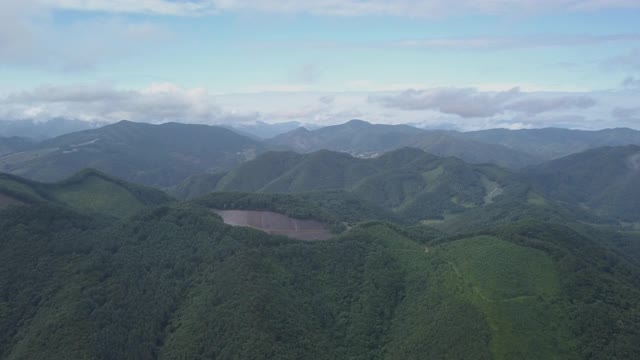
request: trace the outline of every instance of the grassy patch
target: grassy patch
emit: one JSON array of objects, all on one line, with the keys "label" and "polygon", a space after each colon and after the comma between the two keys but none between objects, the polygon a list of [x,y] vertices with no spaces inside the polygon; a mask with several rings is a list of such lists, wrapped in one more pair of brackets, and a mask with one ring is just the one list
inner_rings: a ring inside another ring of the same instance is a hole
[{"label": "grassy patch", "polygon": [[456,293],[471,303],[482,312],[491,329],[491,340],[490,347],[494,359],[561,359],[570,358],[571,339],[565,326],[567,319],[562,307],[556,304],[559,298],[559,281],[552,259],[541,251],[516,245],[491,237],[476,237],[455,241],[438,247],[433,251],[449,264],[450,270],[445,276],[450,280],[444,282]]},{"label": "grassy patch", "polygon": [[104,213],[118,217],[122,217],[129,216],[141,210],[145,207],[137,198],[126,189],[119,185],[96,176],[87,176],[83,181],[62,187],[53,190],[53,194],[56,199],[72,207],[86,212],[97,213]]},{"label": "grassy patch", "polygon": [[547,201],[541,196],[537,194],[534,192],[529,192],[527,195],[527,202],[530,204],[539,206],[543,206],[547,205]]}]

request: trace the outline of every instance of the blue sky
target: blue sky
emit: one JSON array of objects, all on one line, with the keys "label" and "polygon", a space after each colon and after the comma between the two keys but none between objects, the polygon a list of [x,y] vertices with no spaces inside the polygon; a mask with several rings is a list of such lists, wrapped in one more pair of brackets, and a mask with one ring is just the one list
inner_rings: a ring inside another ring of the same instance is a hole
[{"label": "blue sky", "polygon": [[514,128],[556,126],[591,129],[616,126],[639,127],[640,114],[640,2],[634,0],[472,0],[452,1],[312,0],[301,2],[266,0],[27,0],[0,4],[0,117],[11,120],[44,119],[61,116],[89,120],[116,121],[120,119],[155,122],[174,121],[206,123],[298,121],[308,123],[333,124],[357,117],[374,122],[409,123],[467,130],[494,127]]}]

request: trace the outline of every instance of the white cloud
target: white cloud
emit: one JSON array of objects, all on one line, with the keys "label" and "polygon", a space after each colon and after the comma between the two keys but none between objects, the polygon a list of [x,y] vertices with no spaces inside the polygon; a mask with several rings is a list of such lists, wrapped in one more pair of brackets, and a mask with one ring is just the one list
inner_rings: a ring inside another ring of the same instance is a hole
[{"label": "white cloud", "polygon": [[590,96],[580,95],[559,95],[561,96],[545,97],[537,97],[535,96],[517,101],[509,104],[505,106],[505,110],[508,110],[525,114],[526,115],[535,115],[548,112],[560,110],[581,109],[585,109],[590,108],[596,105],[596,100]]},{"label": "white cloud", "polygon": [[640,78],[636,78],[631,76],[624,79],[621,84],[623,88],[630,89],[636,89],[640,90]]},{"label": "white cloud", "polygon": [[167,31],[148,21],[134,20],[116,16],[100,16],[71,21],[63,24],[54,23],[50,15],[50,9],[37,0],[22,0],[18,1],[0,1],[0,64],[31,66],[60,70],[83,70],[94,67],[102,62],[135,54],[143,47],[157,45],[171,36]]},{"label": "white cloud", "polygon": [[474,14],[513,14],[517,15],[557,10],[568,11],[595,11],[605,9],[619,9],[640,8],[640,3],[635,0],[494,0],[459,0],[453,7],[451,1],[439,0],[320,0],[298,1],[266,0],[189,0],[183,1],[155,0],[41,0],[51,7],[79,10],[124,13],[147,13],[178,16],[201,15],[223,12],[254,11],[285,14],[302,13],[344,16],[385,15],[411,17],[429,17]]},{"label": "white cloud", "polygon": [[528,36],[524,37],[478,37],[456,38],[438,38],[405,40],[390,44],[391,47],[415,49],[455,49],[478,50],[502,50],[507,49],[530,48],[564,47],[571,46],[588,46],[622,42],[640,42],[640,34],[585,35]]},{"label": "white cloud", "polygon": [[640,71],[640,48],[637,48],[630,51],[608,59],[604,61],[602,65],[606,68],[611,70],[626,71],[630,70],[635,71]]},{"label": "white cloud", "polygon": [[504,91],[483,91],[473,88],[454,88],[449,87],[423,90],[409,90],[391,95],[369,97],[371,102],[378,103],[387,108],[409,111],[434,110],[446,114],[456,115],[463,118],[476,118],[491,117],[502,114],[511,113],[526,116],[530,116],[548,112],[590,108],[596,105],[596,99],[586,95],[564,94],[540,94],[524,93],[517,87]]},{"label": "white cloud", "polygon": [[612,111],[613,118],[614,117],[620,120],[627,121],[632,120],[636,120],[640,119],[640,107],[629,108],[620,107],[616,108]]},{"label": "white cloud", "polygon": [[311,84],[317,82],[321,77],[324,73],[324,69],[320,66],[310,63],[306,63],[308,64],[303,64],[295,68],[291,71],[289,75],[289,79],[294,83]]},{"label": "white cloud", "polygon": [[171,83],[156,83],[139,89],[120,89],[105,85],[45,86],[0,97],[0,119],[14,120],[27,119],[42,121],[58,117],[111,122],[124,119],[155,123],[171,121],[212,124],[252,123],[258,121],[276,123],[294,120],[317,125],[330,125],[357,118],[377,123],[399,124],[404,123],[418,123],[428,127],[468,130],[498,127],[515,128],[535,128],[549,126],[590,129],[620,126],[637,127],[637,95],[630,91],[615,91],[582,93],[564,92],[525,92],[516,88],[503,91],[483,91],[473,88],[435,88],[420,90],[373,92],[282,92],[214,94],[204,88],[187,88]]},{"label": "white cloud", "polygon": [[214,98],[205,88],[196,88],[186,89],[170,83],[161,83],[139,90],[120,90],[101,85],[85,86],[47,86],[28,91],[12,94],[0,100],[0,117],[7,119],[34,119],[64,117],[86,120],[97,120],[116,121],[124,119],[147,122],[182,121],[200,123],[215,123],[251,119],[255,120],[256,114],[249,112],[225,111],[215,104]]},{"label": "white cloud", "polygon": [[507,91],[499,92],[482,92],[472,88],[437,88],[425,90],[407,90],[401,93],[388,96],[371,96],[370,102],[378,103],[385,107],[404,110],[434,110],[442,113],[457,115],[464,118],[485,117],[493,116],[505,111],[505,104],[515,98],[521,96],[519,88],[514,88]]}]

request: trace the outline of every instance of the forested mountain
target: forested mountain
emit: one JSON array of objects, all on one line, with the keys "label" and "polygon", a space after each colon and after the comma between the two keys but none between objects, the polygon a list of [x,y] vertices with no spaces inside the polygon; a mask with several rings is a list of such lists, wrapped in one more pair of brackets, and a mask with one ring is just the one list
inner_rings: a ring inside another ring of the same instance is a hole
[{"label": "forested mountain", "polygon": [[595,210],[602,216],[612,216],[623,221],[637,222],[640,218],[640,146],[631,145],[623,147],[605,147],[591,150],[552,161],[526,170],[526,176],[539,192],[549,197],[562,201],[587,207]]},{"label": "forested mountain", "polygon": [[432,154],[445,157],[454,156],[471,163],[491,163],[507,167],[515,168],[537,163],[539,159],[534,156],[499,145],[483,143],[463,138],[447,131],[427,131],[406,125],[390,125],[372,124],[359,120],[353,120],[344,124],[326,127],[311,131],[301,128],[268,140],[269,144],[293,150],[299,152],[310,152],[317,151],[322,149],[345,152],[355,155],[371,156],[404,147],[414,147],[422,149]]},{"label": "forested mountain", "polygon": [[124,121],[97,129],[78,132],[43,141],[34,150],[0,157],[0,170],[41,181],[58,181],[84,168],[91,167],[126,180],[149,185],[164,187],[174,185],[190,176],[206,172],[230,168],[244,161],[252,158],[262,149],[262,145],[257,141],[237,134],[232,131],[220,127],[171,123],[156,125]]},{"label": "forested mountain", "polygon": [[298,193],[328,190],[344,190],[394,212],[405,218],[415,220],[437,219],[475,207],[491,203],[502,194],[505,189],[515,184],[513,177],[508,171],[492,165],[469,165],[456,158],[442,158],[428,154],[418,149],[404,148],[370,159],[355,158],[345,153],[326,151],[304,154],[289,152],[269,152],[241,165],[224,176],[207,176],[205,182],[192,179],[179,186],[180,193],[194,196],[214,191],[230,191],[276,193]]},{"label": "forested mountain", "polygon": [[305,125],[296,121],[271,124],[259,121],[254,122],[256,123],[249,123],[229,124],[230,128],[243,133],[250,134],[255,137],[262,139],[271,138],[298,128]]},{"label": "forested mountain", "polygon": [[[470,164],[453,157],[439,157],[416,148],[400,148],[369,159],[326,150],[300,154],[289,151],[269,151],[241,164],[241,160],[265,149],[261,143],[221,128],[169,124],[157,126],[124,122],[100,129],[71,134],[39,143],[23,152],[0,157],[0,163],[32,177],[64,173],[85,163],[104,164],[109,173],[87,168],[58,183],[43,183],[8,174],[0,175],[0,333],[0,358],[5,359],[452,359],[630,359],[640,358],[640,211],[638,194],[640,146],[598,148],[516,171],[489,164]],[[156,184],[189,177],[171,191],[181,202],[160,191],[113,177],[117,171]],[[226,212],[276,219],[273,224],[235,223],[222,216]],[[323,237],[310,239],[306,223],[318,224]],[[294,230],[280,228],[283,223],[293,224]],[[293,231],[307,236],[294,241]]]},{"label": "forested mountain", "polygon": [[57,183],[46,184],[33,181],[7,174],[0,174],[0,209],[16,204],[29,205],[48,203],[69,207],[87,214],[100,214],[118,217],[124,217],[129,216],[145,208],[154,207],[172,201],[170,197],[163,192],[155,189],[128,183],[92,169],[86,169],[69,178]]},{"label": "forested mountain", "polygon": [[342,207],[344,215],[357,208],[344,201],[338,206],[326,196],[217,194],[189,203],[163,205],[123,219],[99,219],[50,202],[7,208],[0,215],[0,288],[4,289],[0,302],[0,357],[4,359],[135,359],[155,358],[278,359],[445,359],[574,359],[637,358],[640,354],[637,339],[640,335],[640,267],[619,255],[616,239],[533,217],[482,230],[446,235],[424,226],[403,226],[380,222],[355,222],[330,241],[307,243],[269,235],[253,229],[227,226],[209,208],[216,207],[269,210],[328,221]]},{"label": "forested mountain", "polygon": [[[170,123],[154,125],[124,121],[100,128],[77,132],[38,142],[21,138],[0,138],[0,170],[40,181],[58,181],[88,167],[94,168],[130,181],[165,188],[174,187],[189,177],[225,172],[267,150],[287,150],[305,153],[327,150],[343,152],[360,157],[373,157],[405,147],[418,148],[436,156],[455,157],[473,164],[494,164],[508,168],[517,169],[576,152],[603,145],[640,144],[640,137],[637,131],[626,129],[614,129],[595,132],[560,129],[548,129],[513,131],[500,129],[465,133],[450,131],[428,131],[405,125],[375,125],[359,120],[353,120],[344,124],[325,127],[310,131],[302,128],[265,140],[243,135],[241,131],[212,126]],[[265,129],[275,130],[281,127],[264,125]],[[191,179],[203,181],[204,177]]]},{"label": "forested mountain", "polygon": [[590,149],[606,146],[640,145],[640,131],[625,128],[607,129],[596,131],[590,131],[553,128],[512,130],[502,129],[494,129],[471,132],[459,133],[462,137],[486,143],[502,145],[512,149],[536,156],[542,159],[549,160],[558,158]]}]

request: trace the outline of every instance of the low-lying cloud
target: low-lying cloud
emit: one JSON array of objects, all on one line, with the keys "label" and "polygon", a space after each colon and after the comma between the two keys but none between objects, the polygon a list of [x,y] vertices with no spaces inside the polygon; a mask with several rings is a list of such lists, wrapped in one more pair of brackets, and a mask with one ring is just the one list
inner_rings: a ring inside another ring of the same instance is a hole
[{"label": "low-lying cloud", "polygon": [[514,88],[510,90],[502,92],[481,92],[472,88],[437,88],[439,89],[421,90],[408,90],[401,93],[387,96],[373,96],[369,98],[371,102],[378,103],[387,108],[406,110],[433,110],[448,114],[453,114],[465,118],[493,116],[503,111],[505,105],[508,101],[521,95],[519,88]]},{"label": "low-lying cloud", "polygon": [[489,117],[509,112],[518,113],[530,116],[558,110],[576,109],[584,109],[592,107],[596,104],[596,100],[591,97],[582,95],[533,95],[521,92],[518,88],[500,92],[485,92],[472,88],[438,88],[426,90],[409,90],[396,94],[384,96],[372,96],[368,101],[381,104],[385,108],[397,109],[409,111],[422,110],[431,110],[459,116],[463,118],[472,118]]},{"label": "low-lying cloud", "polygon": [[41,0],[46,4],[53,7],[76,10],[124,13],[139,13],[184,16],[190,16],[243,11],[287,14],[302,13],[321,15],[351,16],[382,15],[413,17],[429,17],[478,14],[525,14],[552,11],[593,11],[605,9],[621,9],[640,8],[640,3],[634,0],[520,0],[500,0],[496,1],[476,0],[459,1],[453,7],[450,1],[440,0],[397,0],[393,1],[383,0],[320,0],[298,1],[263,0],[188,0],[184,1],[162,0],[91,0]]},{"label": "low-lying cloud", "polygon": [[635,90],[636,89],[640,90],[640,78],[636,78],[631,76],[624,79],[621,84],[623,88]]},{"label": "low-lying cloud", "polygon": [[630,91],[581,93],[563,92],[525,92],[516,87],[503,91],[484,91],[474,88],[437,88],[418,90],[371,92],[284,92],[214,94],[205,88],[186,88],[170,83],[156,83],[140,89],[120,89],[107,85],[44,86],[0,97],[0,120],[31,120],[42,121],[58,117],[91,121],[112,122],[123,120],[158,123],[170,121],[209,124],[239,124],[260,121],[270,123],[293,121],[317,125],[331,125],[358,118],[377,123],[399,124],[414,123],[429,127],[439,127],[472,130],[500,127],[509,128],[531,128],[553,126],[588,129],[634,125],[640,114],[640,110],[637,106],[635,93]]},{"label": "low-lying cloud", "polygon": [[615,108],[612,112],[613,117],[617,119],[625,121],[634,120],[640,120],[640,107],[629,108],[619,107]]},{"label": "low-lying cloud", "polygon": [[413,49],[451,49],[474,50],[495,50],[518,49],[582,46],[602,45],[612,43],[636,43],[640,42],[640,34],[622,34],[600,35],[585,35],[528,36],[522,37],[478,37],[456,38],[438,38],[405,40],[389,44],[390,47]]},{"label": "low-lying cloud", "polygon": [[214,103],[212,95],[204,88],[187,89],[168,83],[161,83],[139,90],[120,90],[105,86],[49,86],[12,94],[0,101],[0,117],[7,119],[45,119],[63,117],[90,120],[118,121],[123,119],[152,123],[172,121],[181,121],[197,123],[218,123],[253,120],[260,115],[249,112],[224,111]]}]

